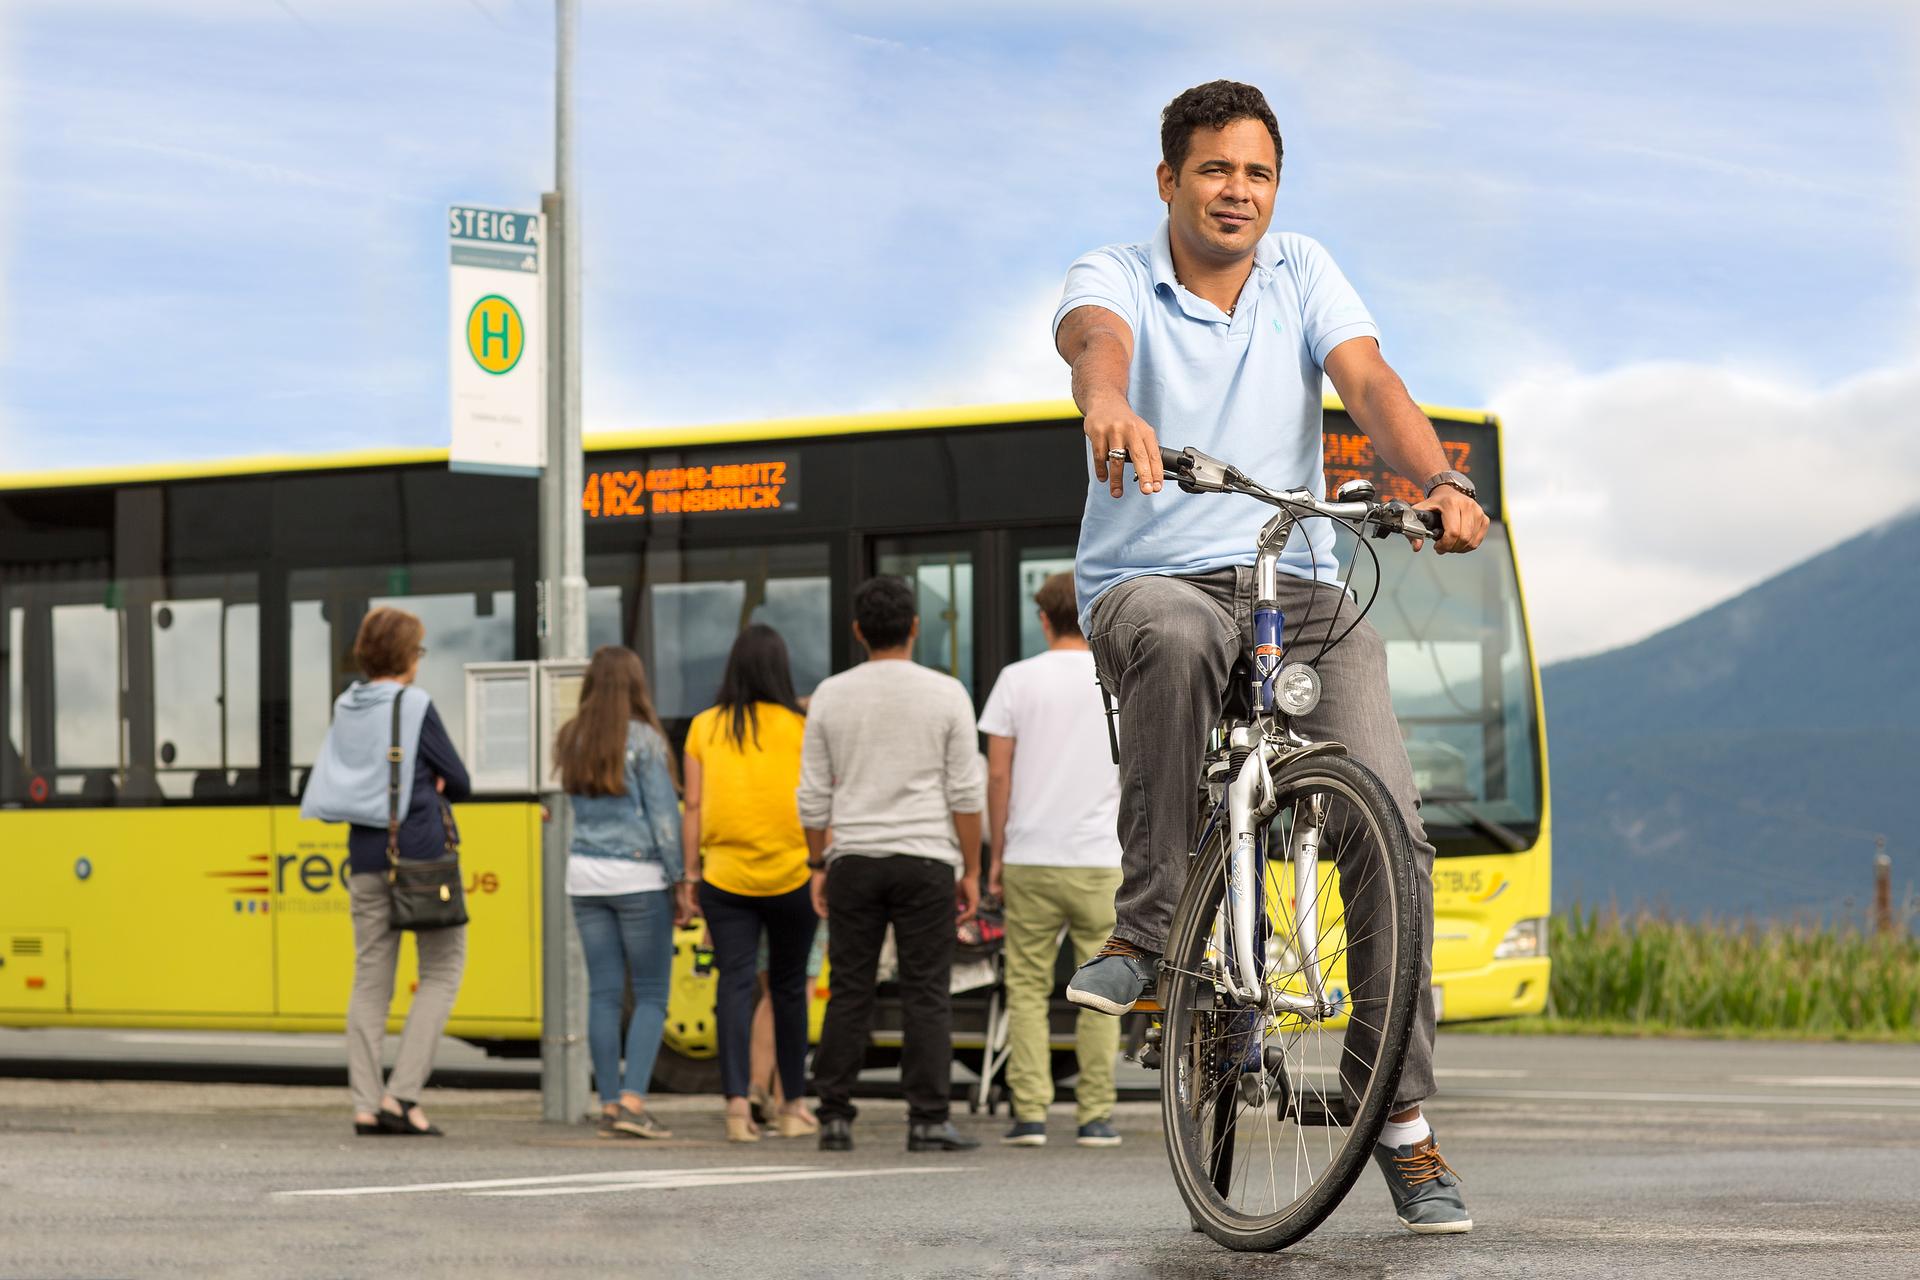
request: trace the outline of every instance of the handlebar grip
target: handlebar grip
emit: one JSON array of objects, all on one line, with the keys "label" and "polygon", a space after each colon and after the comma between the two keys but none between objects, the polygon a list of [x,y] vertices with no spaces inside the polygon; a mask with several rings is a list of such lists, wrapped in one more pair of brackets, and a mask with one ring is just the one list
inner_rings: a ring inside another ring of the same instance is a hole
[{"label": "handlebar grip", "polygon": [[1163,471],[1168,474],[1177,474],[1185,461],[1185,454],[1183,450],[1170,449],[1162,445],[1158,450]]},{"label": "handlebar grip", "polygon": [[1435,509],[1417,509],[1412,512],[1435,539],[1443,533],[1443,523],[1441,512]]}]

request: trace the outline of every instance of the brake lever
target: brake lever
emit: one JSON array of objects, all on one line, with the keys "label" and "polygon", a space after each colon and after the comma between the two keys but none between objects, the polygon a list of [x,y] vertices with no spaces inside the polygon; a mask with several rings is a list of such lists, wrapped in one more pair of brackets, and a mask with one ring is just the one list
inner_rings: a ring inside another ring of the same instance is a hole
[{"label": "brake lever", "polygon": [[1442,532],[1440,511],[1415,509],[1400,499],[1393,499],[1380,505],[1368,521],[1373,527],[1373,537],[1377,540],[1384,539],[1394,534],[1421,541],[1437,539]]}]

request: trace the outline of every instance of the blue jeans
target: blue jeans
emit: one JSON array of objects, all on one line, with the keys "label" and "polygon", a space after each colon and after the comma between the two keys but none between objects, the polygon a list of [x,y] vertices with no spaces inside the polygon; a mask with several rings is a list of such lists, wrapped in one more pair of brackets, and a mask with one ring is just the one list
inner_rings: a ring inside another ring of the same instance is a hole
[{"label": "blue jeans", "polygon": [[[669,995],[673,950],[673,913],[670,891],[661,890],[622,895],[570,897],[570,901],[584,953],[589,983],[589,1043],[596,1087],[603,1102],[617,1102],[622,1092],[645,1096],[660,1045]],[[624,1075],[621,1068],[620,1022],[625,990],[630,978],[634,1005],[626,1036]]]}]

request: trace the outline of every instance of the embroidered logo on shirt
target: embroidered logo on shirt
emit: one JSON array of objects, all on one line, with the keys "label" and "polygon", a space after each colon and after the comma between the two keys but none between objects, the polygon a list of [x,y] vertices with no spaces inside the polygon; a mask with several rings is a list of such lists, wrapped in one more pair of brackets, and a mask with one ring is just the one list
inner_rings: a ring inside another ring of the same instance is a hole
[{"label": "embroidered logo on shirt", "polygon": [[1272,325],[1277,333],[1284,333],[1283,325],[1278,317],[1272,318]]}]

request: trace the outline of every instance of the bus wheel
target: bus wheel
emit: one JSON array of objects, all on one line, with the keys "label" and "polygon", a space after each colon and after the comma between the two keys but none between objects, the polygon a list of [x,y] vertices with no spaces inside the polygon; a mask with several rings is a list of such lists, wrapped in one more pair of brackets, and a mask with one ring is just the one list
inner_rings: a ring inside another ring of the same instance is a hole
[{"label": "bus wheel", "polygon": [[683,1094],[716,1094],[721,1091],[722,1081],[718,1056],[697,1058],[684,1055],[663,1044],[656,1059],[651,1083],[653,1091]]}]

